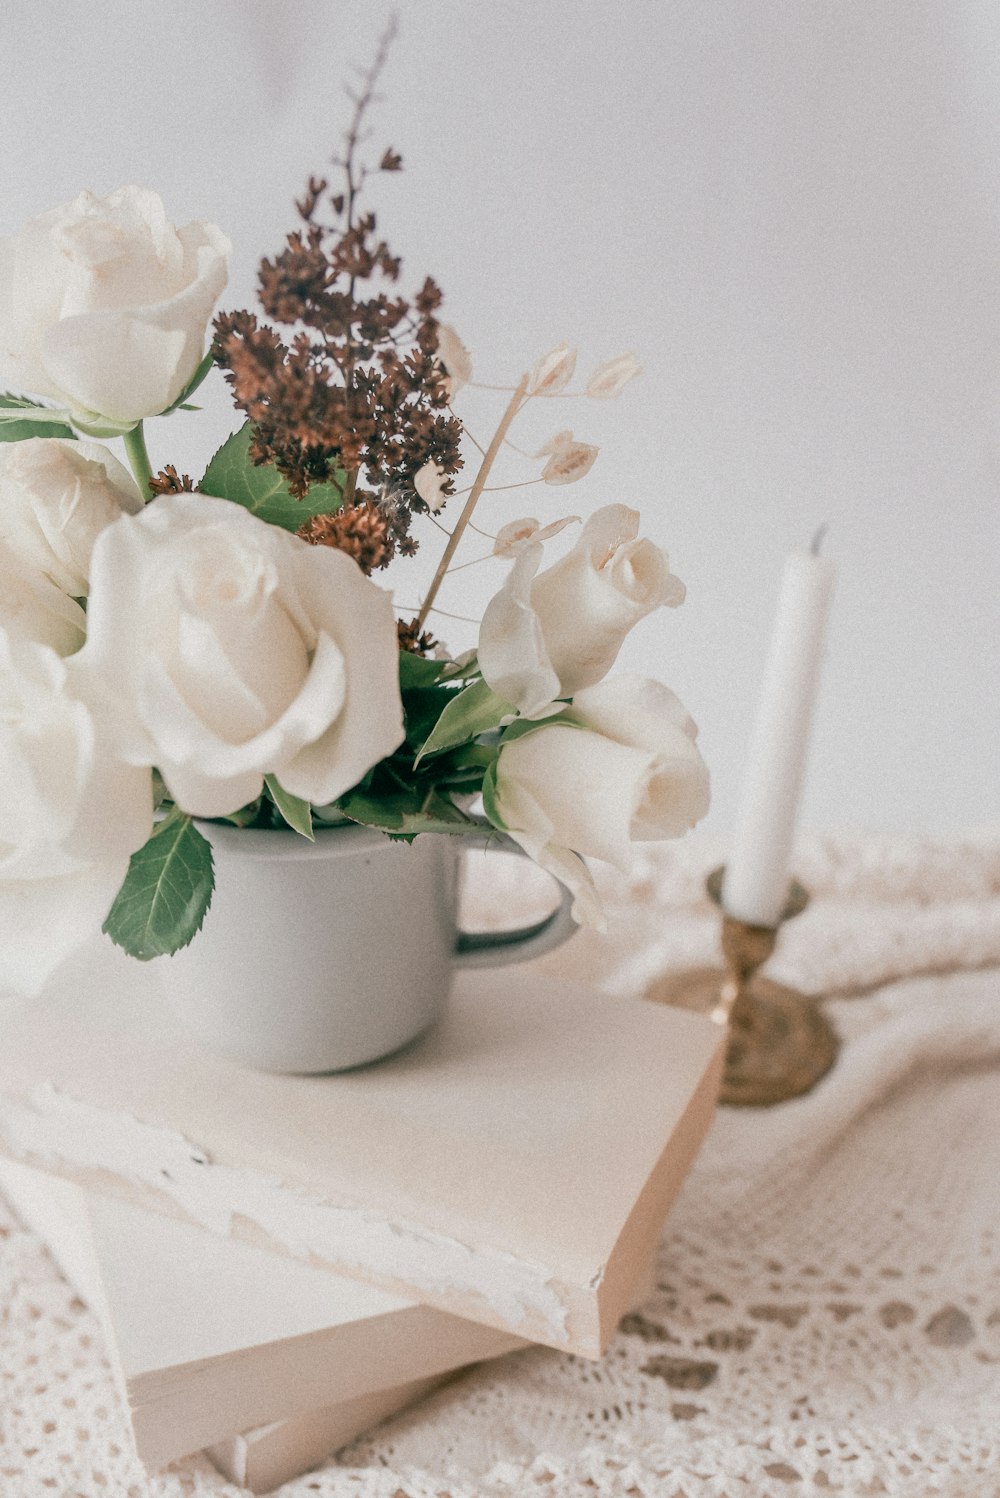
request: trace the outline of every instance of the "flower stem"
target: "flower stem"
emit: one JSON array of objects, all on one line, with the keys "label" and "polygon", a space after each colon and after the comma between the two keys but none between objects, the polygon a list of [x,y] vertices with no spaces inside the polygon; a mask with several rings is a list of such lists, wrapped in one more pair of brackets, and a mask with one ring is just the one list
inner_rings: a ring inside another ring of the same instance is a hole
[{"label": "flower stem", "polygon": [[525,373],[516,389],[485,454],[463,509],[437,568],[417,618],[416,627],[418,631],[422,628],[442,582],[449,569],[453,557],[485,486],[494,461],[504,441],[506,434],[526,397],[529,376]]},{"label": "flower stem", "polygon": [[153,475],[145,441],[142,422],[141,421],[129,432],[124,434],[123,439],[126,452],[131,468],[144,499],[148,502],[150,498],[149,484]]}]

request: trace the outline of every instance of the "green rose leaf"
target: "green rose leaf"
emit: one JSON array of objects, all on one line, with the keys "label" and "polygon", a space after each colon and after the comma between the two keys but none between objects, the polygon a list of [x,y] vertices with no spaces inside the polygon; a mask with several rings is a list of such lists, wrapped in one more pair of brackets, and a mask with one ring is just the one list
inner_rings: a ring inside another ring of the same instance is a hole
[{"label": "green rose leaf", "polygon": [[128,954],[143,961],[174,952],[187,945],[201,928],[214,888],[212,848],[187,815],[175,811],[157,825],[147,843],[132,856],[127,875],[104,924],[103,931]]},{"label": "green rose leaf", "polygon": [[485,773],[494,763],[497,753],[496,747],[483,744],[474,743],[463,746],[437,759],[432,766],[433,783],[440,788],[474,794],[479,791]]},{"label": "green rose leaf", "polygon": [[479,735],[498,727],[502,719],[517,712],[515,708],[495,694],[483,680],[478,680],[451,696],[416,757],[415,765],[428,755],[438,754],[474,739]]},{"label": "green rose leaf", "polygon": [[519,718],[504,728],[501,737],[501,744],[509,743],[546,728],[554,726],[571,727],[585,731],[585,726],[572,714],[572,703],[560,707],[559,711],[546,717],[536,718]]},{"label": "green rose leaf", "polygon": [[96,414],[74,413],[72,418],[75,429],[86,436],[101,440],[127,436],[142,424],[135,422],[116,422]]},{"label": "green rose leaf", "polygon": [[342,489],[333,483],[314,484],[305,498],[300,501],[294,498],[275,467],[270,465],[256,466],[250,461],[251,424],[247,423],[224,443],[212,458],[198,487],[201,493],[230,500],[241,505],[262,520],[293,532],[311,517],[338,511],[343,501]]},{"label": "green rose leaf", "polygon": [[25,398],[4,392],[0,397],[0,442],[15,442],[37,437],[73,439],[75,435],[69,423],[69,413],[64,410],[55,410],[41,406]]},{"label": "green rose leaf", "polygon": [[355,790],[340,799],[339,806],[348,819],[397,837],[411,838],[426,832],[460,834],[479,830],[484,823],[462,811],[445,796],[434,790],[426,793],[413,788],[375,795]]},{"label": "green rose leaf", "polygon": [[401,651],[399,663],[401,690],[405,691],[432,685],[436,682],[449,663],[444,661],[429,659],[417,655],[409,651]]},{"label": "green rose leaf", "polygon": [[507,831],[506,825],[498,812],[496,805],[496,759],[485,772],[481,791],[484,811],[489,823],[495,828],[502,831]]},{"label": "green rose leaf", "polygon": [[189,396],[194,393],[202,383],[212,368],[214,361],[212,353],[208,352],[204,356],[196,368],[191,378],[178,395],[174,402],[163,411],[160,415],[168,415],[178,409],[199,409],[188,405]]},{"label": "green rose leaf", "polygon": [[315,841],[310,803],[286,791],[273,775],[267,775],[264,780],[270,796],[287,825],[301,835],[311,841]]}]

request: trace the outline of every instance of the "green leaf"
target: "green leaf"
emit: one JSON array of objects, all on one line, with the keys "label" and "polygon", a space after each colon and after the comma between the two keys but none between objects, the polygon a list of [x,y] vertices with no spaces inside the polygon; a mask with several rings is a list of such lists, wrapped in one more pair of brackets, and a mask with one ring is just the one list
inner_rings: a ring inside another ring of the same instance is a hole
[{"label": "green leaf", "polygon": [[133,422],[117,422],[96,414],[85,417],[78,413],[73,415],[73,424],[77,431],[87,436],[103,440],[118,437],[125,437],[141,423]]},{"label": "green leaf", "polygon": [[443,682],[449,682],[461,680],[469,681],[480,678],[482,674],[480,670],[476,653],[472,651],[456,661],[448,661],[444,663],[444,668],[439,679]]},{"label": "green leaf", "polygon": [[335,802],[324,806],[312,808],[313,819],[325,826],[346,825],[350,820]]},{"label": "green leaf", "polygon": [[212,897],[214,877],[211,847],[186,814],[174,812],[156,826],[151,837],[131,858],[127,874],[102,929],[120,947],[129,954],[143,961],[174,952],[188,944],[200,929]]},{"label": "green leaf", "polygon": [[400,685],[403,691],[433,685],[441,675],[448,662],[424,658],[409,651],[400,651],[399,667]]},{"label": "green leaf", "polygon": [[375,795],[358,791],[350,792],[337,803],[350,820],[397,836],[414,837],[425,832],[461,834],[479,830],[483,825],[481,820],[468,815],[437,791],[422,792],[413,789]]},{"label": "green leaf", "polygon": [[484,774],[496,759],[497,747],[475,743],[462,747],[435,760],[430,770],[435,786],[453,791],[462,791],[466,794],[476,792],[480,789]]},{"label": "green leaf", "polygon": [[69,413],[64,410],[55,410],[44,407],[26,398],[3,392],[0,396],[0,442],[14,442],[36,437],[72,439],[76,436],[69,424]]},{"label": "green leaf", "polygon": [[202,383],[212,368],[214,361],[212,353],[208,352],[204,356],[196,368],[191,378],[172,404],[159,414],[168,415],[178,409],[199,409],[185,404],[191,396]]},{"label": "green leaf", "polygon": [[561,726],[584,730],[584,725],[572,715],[571,705],[568,704],[558,712],[546,717],[538,718],[519,718],[504,728],[501,737],[501,743],[508,743],[551,726]]},{"label": "green leaf", "polygon": [[262,520],[295,532],[308,518],[337,511],[344,501],[341,489],[334,483],[312,485],[307,496],[301,500],[294,499],[277,470],[272,465],[256,466],[250,461],[251,424],[247,423],[224,443],[212,458],[198,487],[201,493],[230,500],[241,505]]},{"label": "green leaf", "polygon": [[506,831],[507,827],[497,810],[496,801],[496,772],[497,760],[488,768],[484,776],[481,792],[484,812],[491,825],[501,831]]},{"label": "green leaf", "polygon": [[414,763],[418,765],[425,756],[439,753],[474,739],[481,734],[498,727],[503,718],[516,712],[514,707],[496,695],[484,680],[478,680],[452,696],[420,750]]},{"label": "green leaf", "polygon": [[409,688],[402,695],[406,734],[406,743],[412,758],[419,750],[433,729],[445,708],[457,694],[456,689],[440,686]]},{"label": "green leaf", "polygon": [[250,827],[255,823],[260,815],[262,798],[258,797],[252,802],[230,814],[218,819],[215,819],[237,827]]},{"label": "green leaf", "polygon": [[286,791],[273,775],[266,775],[265,782],[268,792],[281,815],[290,828],[311,841],[315,841],[312,823],[310,803]]}]

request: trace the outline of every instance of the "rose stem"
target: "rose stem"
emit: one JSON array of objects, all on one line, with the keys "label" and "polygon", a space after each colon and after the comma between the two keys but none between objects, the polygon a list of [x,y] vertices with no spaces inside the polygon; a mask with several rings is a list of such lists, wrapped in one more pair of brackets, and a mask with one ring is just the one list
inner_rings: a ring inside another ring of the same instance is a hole
[{"label": "rose stem", "polygon": [[145,442],[142,420],[133,429],[122,436],[127,456],[141,493],[147,502],[150,498],[149,486],[152,476],[152,470]]},{"label": "rose stem", "polygon": [[529,376],[526,372],[520,381],[485,453],[463,509],[439,563],[417,618],[416,627],[418,631],[422,628],[453,557],[485,486],[492,466],[506,435],[526,396]]}]

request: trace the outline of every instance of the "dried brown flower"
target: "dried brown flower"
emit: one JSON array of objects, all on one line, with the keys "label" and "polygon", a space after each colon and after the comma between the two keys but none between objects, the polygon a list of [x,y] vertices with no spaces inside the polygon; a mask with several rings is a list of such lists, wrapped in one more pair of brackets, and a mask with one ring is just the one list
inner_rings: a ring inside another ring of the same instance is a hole
[{"label": "dried brown flower", "polygon": [[397,620],[397,630],[400,649],[415,654],[423,656],[429,656],[439,643],[434,636],[428,632],[420,630],[417,618],[406,621],[401,619]]},{"label": "dried brown flower", "polygon": [[[289,236],[282,252],[260,264],[258,287],[263,313],[285,333],[246,310],[223,314],[216,319],[213,352],[231,387],[235,403],[254,424],[251,457],[256,464],[273,463],[298,498],[315,482],[331,482],[342,489],[346,507],[333,518],[319,544],[340,545],[382,567],[397,550],[410,555],[417,545],[408,535],[412,514],[427,508],[412,486],[415,474],[431,460],[449,480],[460,468],[461,423],[450,413],[447,375],[437,355],[440,290],[429,276],[411,300],[395,291],[402,263],[378,232],[375,214],[360,209],[361,188],[372,172],[397,172],[403,164],[398,152],[387,148],[375,169],[359,161],[361,129],[388,46],[386,38],[357,98],[343,158],[335,162],[343,176],[343,189],[331,194],[326,178],[311,177],[297,207],[303,226]],[[385,521],[375,562],[376,544],[358,530],[360,510],[368,527],[374,506]],[[393,513],[386,513],[381,495],[395,495]]]},{"label": "dried brown flower", "polygon": [[193,492],[194,487],[190,476],[186,474],[178,475],[175,465],[166,465],[159,473],[149,479],[149,488],[152,495],[157,497],[170,494],[176,494],[184,492]]},{"label": "dried brown flower", "polygon": [[367,575],[387,566],[394,552],[390,523],[377,506],[365,500],[360,504],[347,506],[333,513],[311,518],[298,529],[297,534],[310,544],[326,546],[343,551],[352,557]]}]

